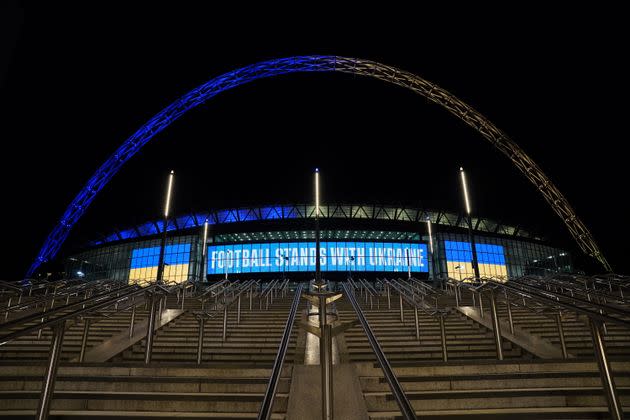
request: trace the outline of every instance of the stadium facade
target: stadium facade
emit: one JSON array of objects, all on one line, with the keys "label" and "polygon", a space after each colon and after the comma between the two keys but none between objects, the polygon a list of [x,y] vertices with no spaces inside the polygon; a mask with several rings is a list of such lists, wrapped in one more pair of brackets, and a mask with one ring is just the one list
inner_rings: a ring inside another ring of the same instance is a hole
[{"label": "stadium facade", "polygon": [[[473,276],[471,244],[466,218],[452,212],[369,204],[353,205],[320,205],[321,247],[321,267],[331,279],[360,273],[372,278],[389,273],[411,274],[418,278],[448,277],[462,279]],[[292,278],[312,276],[315,269],[315,206],[300,204],[293,205],[253,207],[186,214],[171,218],[167,226],[168,237],[165,250],[165,279],[177,282],[188,280],[211,280],[227,276],[253,275],[263,277],[290,274]],[[472,226],[481,276],[503,279],[525,275],[572,271],[572,259],[569,252],[551,245],[543,238],[517,225],[509,225],[483,218],[472,217]],[[123,281],[156,279],[163,221],[153,221],[115,232],[91,242],[83,250],[64,259],[67,277],[112,278]],[[204,224],[207,219],[208,226],[204,253]],[[428,219],[432,226],[430,239]]]}]

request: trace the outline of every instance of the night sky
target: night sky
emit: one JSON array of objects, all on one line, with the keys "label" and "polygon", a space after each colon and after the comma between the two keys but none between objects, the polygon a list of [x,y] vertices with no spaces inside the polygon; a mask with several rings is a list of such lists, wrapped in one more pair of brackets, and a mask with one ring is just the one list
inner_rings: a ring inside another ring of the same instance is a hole
[{"label": "night sky", "polygon": [[[3,153],[4,278],[19,279],[72,198],[107,157],[142,124],[181,95],[219,74],[262,60],[295,55],[328,54],[370,59],[411,71],[443,87],[482,113],[515,140],[554,181],[592,232],[616,272],[627,272],[624,234],[628,238],[627,135],[627,27],[617,10],[519,12],[486,22],[454,16],[412,21],[381,17],[383,21],[336,17],[274,21],[256,13],[183,10],[80,9],[68,6],[31,6],[8,2],[0,9],[0,136]],[[462,205],[458,181],[458,166],[467,168],[474,213],[510,223],[520,223],[573,250],[572,240],[561,222],[531,184],[480,135],[440,107],[411,92],[380,81],[339,74],[293,74],[259,81],[225,92],[187,114],[156,137],[122,169],[96,199],[72,233],[66,251],[102,233],[159,217],[166,176],[171,168],[177,173],[173,211],[177,213],[211,208],[311,201],[313,167],[322,168],[322,201],[393,203],[459,211]]]}]

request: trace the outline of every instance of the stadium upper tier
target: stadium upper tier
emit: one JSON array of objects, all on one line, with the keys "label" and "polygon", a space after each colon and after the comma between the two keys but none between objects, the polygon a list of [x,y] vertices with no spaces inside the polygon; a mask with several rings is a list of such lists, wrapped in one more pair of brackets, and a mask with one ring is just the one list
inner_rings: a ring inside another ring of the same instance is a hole
[{"label": "stadium upper tier", "polygon": [[[310,204],[297,204],[229,209],[191,213],[172,218],[168,222],[167,231],[177,231],[203,227],[205,220],[210,225],[222,225],[243,222],[270,221],[305,219],[315,219],[315,206]],[[320,219],[358,219],[397,222],[424,223],[428,220],[437,225],[446,226],[454,228],[467,228],[466,219],[460,214],[446,211],[432,210],[410,207],[400,207],[370,204],[335,204],[331,205],[320,205]],[[163,223],[160,219],[140,224],[127,229],[117,230],[91,242],[92,246],[150,236],[160,234],[163,229]],[[526,238],[532,240],[543,240],[542,236],[534,234],[518,225],[511,225],[481,217],[473,217],[472,224],[475,231],[492,234]]]}]

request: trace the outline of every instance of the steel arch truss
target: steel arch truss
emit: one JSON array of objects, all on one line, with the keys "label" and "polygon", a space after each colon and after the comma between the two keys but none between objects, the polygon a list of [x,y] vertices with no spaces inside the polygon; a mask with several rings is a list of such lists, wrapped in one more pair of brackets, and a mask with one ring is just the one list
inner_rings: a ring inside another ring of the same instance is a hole
[{"label": "steel arch truss", "polygon": [[41,264],[55,257],[73,227],[84,213],[98,193],[128,160],[152,138],[189,110],[203,103],[221,92],[258,79],[296,72],[339,72],[370,77],[410,89],[444,108],[475,129],[511,160],[516,167],[530,180],[565,224],[582,251],[598,260],[606,270],[611,271],[610,266],[600,251],[590,232],[578,217],[564,196],[535,163],[516,143],[478,112],[442,88],[412,73],[373,61],[335,56],[298,56],[261,62],[226,73],[207,82],[177,100],[152,118],[121,145],[112,156],[105,161],[69,205],[61,219],[48,236],[26,275],[30,278]]}]

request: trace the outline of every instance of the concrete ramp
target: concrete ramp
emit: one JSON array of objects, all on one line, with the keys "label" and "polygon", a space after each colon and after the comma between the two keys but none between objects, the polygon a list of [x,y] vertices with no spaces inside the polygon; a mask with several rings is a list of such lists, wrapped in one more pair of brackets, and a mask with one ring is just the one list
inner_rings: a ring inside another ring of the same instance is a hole
[{"label": "concrete ramp", "polygon": [[[500,318],[501,336],[532,354],[543,359],[562,359],[562,350],[554,345],[549,341],[528,332],[515,325],[514,326],[514,334],[510,334],[510,329],[508,321]],[[493,331],[491,318],[489,315],[482,318],[479,311],[476,307],[468,306],[462,306],[454,308],[459,312],[467,317]],[[572,354],[568,357],[574,357]]]},{"label": "concrete ramp", "polygon": [[[133,336],[130,338],[127,330],[105,341],[99,345],[92,348],[85,353],[84,362],[105,362],[145,338],[147,334],[148,322],[148,318],[135,324]],[[167,309],[163,311],[161,318],[156,318],[154,331],[156,331],[174,320],[186,311],[178,309]],[[73,362],[78,362],[78,356],[70,361]]]}]

